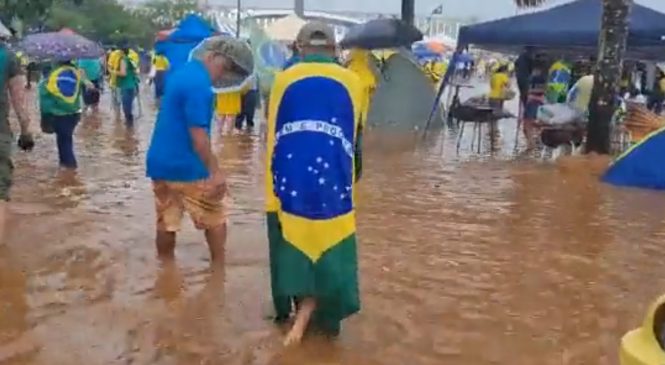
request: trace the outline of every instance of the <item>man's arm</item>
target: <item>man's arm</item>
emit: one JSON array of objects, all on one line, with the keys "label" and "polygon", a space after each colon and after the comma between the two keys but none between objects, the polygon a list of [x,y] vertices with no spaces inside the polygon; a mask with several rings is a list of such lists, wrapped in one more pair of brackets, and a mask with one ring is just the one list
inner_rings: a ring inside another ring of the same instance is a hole
[{"label": "man's arm", "polygon": [[210,176],[222,173],[216,157],[212,151],[210,139],[205,129],[200,127],[190,126],[189,131],[192,141],[194,149],[200,158],[208,169]]},{"label": "man's arm", "polygon": [[24,86],[25,84],[24,76],[17,74],[9,79],[8,89],[13,109],[14,109],[19,122],[21,135],[26,135],[30,133],[30,119],[26,107]]}]

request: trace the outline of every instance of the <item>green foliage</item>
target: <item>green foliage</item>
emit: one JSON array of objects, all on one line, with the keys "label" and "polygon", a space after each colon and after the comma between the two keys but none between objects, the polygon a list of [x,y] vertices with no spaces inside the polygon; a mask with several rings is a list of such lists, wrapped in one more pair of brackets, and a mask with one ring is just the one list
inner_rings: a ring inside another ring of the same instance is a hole
[{"label": "green foliage", "polygon": [[149,46],[153,43],[156,32],[160,30],[172,27],[188,14],[198,12],[197,0],[150,0],[143,6],[139,8],[127,8],[123,6],[116,0],[0,0],[0,17],[8,17],[6,25],[13,18],[20,18],[27,28],[38,26],[45,26],[47,30],[56,31],[66,27],[71,29],[89,38],[107,44],[116,44],[122,41],[126,40],[135,45]]},{"label": "green foliage", "polygon": [[197,0],[149,0],[144,6],[141,12],[150,19],[152,20],[153,24],[166,28],[172,27],[182,18],[189,14],[198,12],[198,4]]}]

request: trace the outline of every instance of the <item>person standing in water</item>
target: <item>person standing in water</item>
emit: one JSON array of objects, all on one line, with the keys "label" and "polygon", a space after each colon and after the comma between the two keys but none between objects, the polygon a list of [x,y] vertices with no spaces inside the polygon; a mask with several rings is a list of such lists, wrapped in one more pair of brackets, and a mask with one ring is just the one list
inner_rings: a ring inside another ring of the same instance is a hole
[{"label": "person standing in water", "polygon": [[138,66],[130,55],[130,50],[128,46],[122,48],[122,55],[119,61],[117,76],[117,86],[120,92],[121,103],[126,125],[129,127],[133,127],[134,123],[134,117],[133,110],[134,100],[137,94],[138,76]]},{"label": "person standing in water", "polygon": [[285,346],[299,343],[309,325],[333,337],[339,334],[342,320],[360,310],[357,271],[357,249],[355,215],[355,184],[360,175],[360,144],[362,129],[362,116],[366,111],[364,90],[358,75],[337,63],[334,30],[322,22],[309,22],[300,31],[296,40],[301,53],[296,63],[277,75],[270,96],[267,139],[266,176],[267,215],[272,292],[277,321],[288,320],[295,303],[295,320],[284,341]]},{"label": "person standing in water", "polygon": [[81,118],[81,97],[84,86],[90,90],[96,90],[94,85],[84,77],[85,72],[77,69],[72,61],[65,61],[59,63],[44,81],[39,84],[39,102],[44,132],[55,132],[59,165],[62,170],[75,170],[78,166],[74,151],[74,131]]},{"label": "person standing in water", "polygon": [[222,266],[224,259],[224,249],[226,237],[226,217],[223,199],[226,193],[226,177],[213,153],[210,139],[215,97],[212,86],[220,87],[225,80],[235,80],[247,78],[253,71],[253,58],[251,50],[245,42],[224,36],[218,36],[205,41],[201,54],[170,75],[157,118],[147,156],[147,176],[152,179],[157,217],[156,242],[158,257],[168,260],[173,259],[176,239],[184,212],[188,213],[198,229],[204,230],[214,266]]},{"label": "person standing in water", "polygon": [[22,150],[29,151],[33,149],[34,143],[30,128],[30,116],[26,109],[25,94],[25,81],[21,73],[20,63],[16,56],[7,48],[4,37],[0,37],[0,244],[4,244],[5,232],[5,223],[10,190],[12,184],[14,167],[11,158],[12,147],[14,143],[14,136],[9,121],[10,102],[16,114],[19,122],[20,134],[18,145]]}]

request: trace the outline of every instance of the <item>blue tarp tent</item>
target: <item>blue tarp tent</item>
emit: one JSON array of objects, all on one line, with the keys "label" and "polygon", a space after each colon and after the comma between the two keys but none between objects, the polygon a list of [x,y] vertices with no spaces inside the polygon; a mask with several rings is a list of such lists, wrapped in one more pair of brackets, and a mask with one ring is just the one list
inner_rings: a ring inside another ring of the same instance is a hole
[{"label": "blue tarp tent", "polygon": [[216,34],[216,30],[206,21],[200,17],[192,14],[183,19],[176,28],[165,40],[157,42],[155,46],[156,52],[166,56],[170,64],[169,73],[174,71],[187,62],[189,55],[194,48],[205,39]]},{"label": "blue tarp tent", "polygon": [[[459,35],[459,43],[465,45],[471,44],[479,47],[502,52],[517,53],[525,46],[534,46],[553,51],[585,52],[596,56],[602,15],[602,0],[578,0],[573,2],[537,12],[461,27]],[[665,14],[635,3],[632,8],[629,21],[628,57],[644,59],[665,59]]]},{"label": "blue tarp tent", "polygon": [[603,181],[613,185],[648,189],[665,190],[665,170],[663,156],[665,156],[665,127],[651,134],[620,156],[610,167],[603,177]]}]

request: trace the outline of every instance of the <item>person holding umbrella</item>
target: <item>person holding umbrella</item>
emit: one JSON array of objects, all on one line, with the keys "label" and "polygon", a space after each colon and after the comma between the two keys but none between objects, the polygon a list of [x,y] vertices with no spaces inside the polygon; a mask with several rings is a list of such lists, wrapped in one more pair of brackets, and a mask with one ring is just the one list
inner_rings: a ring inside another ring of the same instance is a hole
[{"label": "person holding umbrella", "polygon": [[6,41],[11,35],[0,22],[0,244],[4,243],[7,202],[10,197],[10,189],[13,178],[13,165],[11,159],[11,154],[13,142],[13,136],[8,117],[11,104],[18,118],[20,129],[20,136],[17,144],[22,150],[29,151],[33,149],[34,143],[30,129],[30,120],[25,101],[25,82],[21,73],[20,61],[7,47]]}]

